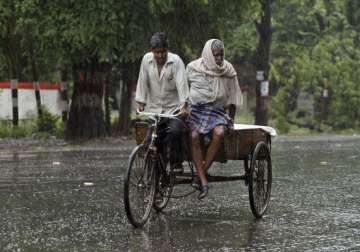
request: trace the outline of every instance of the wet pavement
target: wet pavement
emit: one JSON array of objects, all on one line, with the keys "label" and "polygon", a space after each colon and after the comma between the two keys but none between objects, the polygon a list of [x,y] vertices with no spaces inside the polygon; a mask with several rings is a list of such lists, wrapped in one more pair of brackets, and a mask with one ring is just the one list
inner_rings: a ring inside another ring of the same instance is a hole
[{"label": "wet pavement", "polygon": [[[54,140],[52,144],[41,143],[24,144],[18,141],[4,143],[4,140],[0,140],[0,251],[360,251],[360,137],[318,136],[320,137],[279,137],[274,141],[272,153],[273,169],[272,195],[268,210],[263,219],[257,220],[252,216],[249,204],[247,188],[243,181],[212,183],[209,196],[202,201],[198,201],[195,194],[179,199],[172,199],[162,215],[153,213],[147,225],[142,229],[134,229],[128,222],[123,207],[123,184],[128,155],[134,146],[133,141],[116,141],[109,144],[103,142],[87,145],[69,145],[64,142]],[[225,164],[216,164],[210,172],[215,175],[232,175],[242,173],[242,161],[230,161]],[[177,187],[174,193],[178,195],[193,191],[188,185],[182,185]]]}]

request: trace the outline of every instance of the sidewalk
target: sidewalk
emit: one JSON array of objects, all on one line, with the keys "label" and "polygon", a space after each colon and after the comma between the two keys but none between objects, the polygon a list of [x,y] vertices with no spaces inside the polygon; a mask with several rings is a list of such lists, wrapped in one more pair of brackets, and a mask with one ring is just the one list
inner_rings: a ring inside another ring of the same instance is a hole
[{"label": "sidewalk", "polygon": [[2,153],[18,151],[30,151],[34,152],[55,151],[78,150],[81,149],[88,150],[95,149],[99,150],[112,149],[120,149],[123,147],[135,146],[135,142],[134,137],[130,136],[126,137],[108,137],[96,139],[73,142],[60,139],[53,137],[47,139],[25,138],[14,139],[6,138],[0,138],[0,152]]}]

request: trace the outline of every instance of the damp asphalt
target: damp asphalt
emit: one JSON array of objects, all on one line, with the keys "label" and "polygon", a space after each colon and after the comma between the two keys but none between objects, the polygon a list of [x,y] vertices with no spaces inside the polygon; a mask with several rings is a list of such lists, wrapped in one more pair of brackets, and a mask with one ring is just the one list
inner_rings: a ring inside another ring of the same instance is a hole
[{"label": "damp asphalt", "polygon": [[[27,139],[13,140],[0,139],[0,251],[222,251],[360,251],[360,136],[317,136],[295,137],[280,136],[273,141],[271,154],[273,170],[272,193],[267,212],[262,219],[256,220],[251,213],[247,186],[241,181],[212,183],[208,196],[199,202],[196,192],[184,198],[172,199],[162,214],[153,211],[147,224],[141,229],[134,229],[126,218],[123,200],[123,183],[129,155],[135,144],[131,139],[112,138],[78,144],[71,144],[58,139],[38,140]],[[240,175],[243,171],[243,161],[229,161],[225,164],[216,163],[210,170],[213,175]],[[194,190],[188,185],[180,185],[175,188],[174,195],[182,195]]]}]

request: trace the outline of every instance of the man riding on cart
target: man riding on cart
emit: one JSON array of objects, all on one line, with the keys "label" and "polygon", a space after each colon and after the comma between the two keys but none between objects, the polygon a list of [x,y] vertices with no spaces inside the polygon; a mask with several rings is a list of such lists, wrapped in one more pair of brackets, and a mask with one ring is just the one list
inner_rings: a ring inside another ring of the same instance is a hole
[{"label": "man riding on cart", "polygon": [[[201,189],[198,198],[202,200],[208,193],[209,188],[206,174],[212,163],[219,148],[227,128],[232,128],[233,126],[236,107],[242,105],[242,97],[237,78],[237,74],[234,69],[231,63],[224,59],[224,46],[223,42],[217,39],[211,39],[206,42],[200,58],[189,63],[187,67],[187,76],[190,87],[190,93],[191,113],[188,120],[188,124],[191,130],[191,147],[193,160],[200,180],[199,183]],[[201,143],[205,135],[212,134],[212,138],[209,147],[205,150]]]}]

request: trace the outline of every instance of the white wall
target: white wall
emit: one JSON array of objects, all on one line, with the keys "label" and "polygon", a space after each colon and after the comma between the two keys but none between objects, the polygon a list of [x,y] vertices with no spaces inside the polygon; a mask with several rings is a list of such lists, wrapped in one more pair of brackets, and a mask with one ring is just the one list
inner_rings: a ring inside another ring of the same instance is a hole
[{"label": "white wall", "polygon": [[47,108],[49,112],[55,115],[61,116],[63,109],[64,103],[61,99],[60,93],[59,90],[40,90],[41,102],[41,104]]},{"label": "white wall", "polygon": [[[37,116],[37,108],[36,104],[35,91],[32,89],[18,89],[18,97],[19,115],[19,119],[29,119],[33,118]],[[10,103],[11,105],[12,107],[12,103]]]},{"label": "white wall", "polygon": [[0,119],[3,120],[11,120],[12,118],[12,102],[11,93],[11,89],[0,89]]},{"label": "white wall", "polygon": [[[37,109],[36,102],[35,93],[34,89],[18,89],[19,119],[31,119],[37,117]],[[41,104],[47,108],[52,114],[61,116],[63,105],[64,105],[61,99],[59,90],[53,89],[40,90]],[[0,89],[0,120],[12,120],[12,102],[11,89]]]}]

